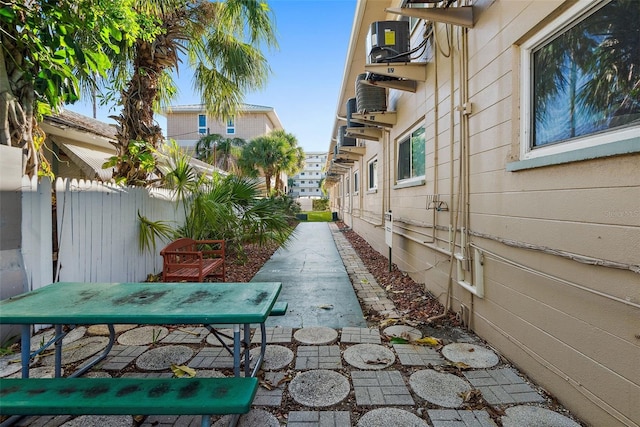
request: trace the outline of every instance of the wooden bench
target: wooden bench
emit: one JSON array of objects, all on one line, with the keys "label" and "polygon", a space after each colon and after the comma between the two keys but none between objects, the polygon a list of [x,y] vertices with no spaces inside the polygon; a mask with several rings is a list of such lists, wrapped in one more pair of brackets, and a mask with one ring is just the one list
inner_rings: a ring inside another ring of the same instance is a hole
[{"label": "wooden bench", "polygon": [[258,387],[258,379],[246,377],[208,378],[54,378],[0,379],[0,415],[202,415],[201,425],[205,427],[210,426],[210,415],[243,414],[249,412]]},{"label": "wooden bench", "polygon": [[225,244],[224,240],[196,240],[189,238],[180,238],[166,246],[160,253],[163,258],[163,267],[162,278],[163,282],[178,282],[182,281],[193,282],[203,282],[205,278],[211,276],[221,278],[223,282],[226,280],[225,267]]}]

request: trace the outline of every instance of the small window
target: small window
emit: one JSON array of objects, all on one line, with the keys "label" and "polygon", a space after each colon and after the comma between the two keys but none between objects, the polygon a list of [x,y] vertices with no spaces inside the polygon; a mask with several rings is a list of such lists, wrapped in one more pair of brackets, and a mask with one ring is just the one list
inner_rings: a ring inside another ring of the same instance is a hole
[{"label": "small window", "polygon": [[199,114],[201,115],[198,115],[198,133],[201,135],[206,135],[207,133],[207,116],[203,114]]},{"label": "small window", "polygon": [[348,195],[350,194],[350,178],[346,178],[345,185],[345,194]]},{"label": "small window", "polygon": [[356,195],[359,191],[359,171],[355,171],[353,177],[354,177],[353,181],[354,185],[354,192]]},{"label": "small window", "polygon": [[425,131],[423,126],[414,131],[407,137],[401,140],[398,145],[397,158],[397,180],[401,181],[425,176]]},{"label": "small window", "polygon": [[368,189],[371,190],[376,190],[377,188],[377,159],[374,159],[368,163]]},{"label": "small window", "polygon": [[640,15],[640,2],[617,0],[607,2],[579,3],[557,18],[553,23],[522,46],[522,109],[522,158],[537,157],[629,139],[630,135],[637,134],[640,121],[640,57],[638,53],[638,34],[636,17]]},{"label": "small window", "polygon": [[226,133],[231,135],[234,134],[235,134],[235,121],[233,117],[228,119],[227,118],[226,127]]}]

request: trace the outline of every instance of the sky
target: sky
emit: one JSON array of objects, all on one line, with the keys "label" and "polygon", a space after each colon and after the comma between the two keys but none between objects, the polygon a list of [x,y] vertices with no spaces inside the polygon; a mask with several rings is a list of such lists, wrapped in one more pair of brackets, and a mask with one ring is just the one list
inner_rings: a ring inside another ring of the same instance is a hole
[{"label": "sky", "polygon": [[[285,130],[294,135],[305,152],[328,151],[332,132],[356,4],[356,0],[266,0],[273,12],[279,50],[264,51],[272,71],[265,88],[258,92],[245,94],[244,103],[273,107]],[[191,73],[185,67],[181,67],[178,81],[179,93],[172,105],[197,104],[201,101],[192,91]],[[91,103],[80,102],[65,108],[92,117]],[[98,111],[97,118],[108,123],[114,123],[108,116],[120,112],[104,107]],[[166,135],[166,120],[161,116],[155,117]]]}]

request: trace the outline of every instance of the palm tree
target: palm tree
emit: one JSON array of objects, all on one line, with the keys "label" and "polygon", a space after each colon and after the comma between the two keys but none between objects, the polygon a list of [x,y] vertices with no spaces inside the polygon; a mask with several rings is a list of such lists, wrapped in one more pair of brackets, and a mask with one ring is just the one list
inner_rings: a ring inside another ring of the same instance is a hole
[{"label": "palm tree", "polygon": [[304,167],[305,154],[302,148],[298,146],[297,138],[292,134],[288,133],[283,130],[276,130],[268,134],[272,137],[277,139],[281,145],[281,158],[276,169],[276,191],[281,192],[282,193],[284,189],[281,177],[281,172],[285,173],[289,175],[294,175]]},{"label": "palm tree", "polygon": [[599,112],[610,128],[623,125],[640,118],[640,38],[638,28],[640,20],[640,3],[634,0],[618,0],[603,7],[594,17],[589,30],[591,37],[599,41],[584,66],[591,78],[584,86],[578,96],[581,104],[590,110]]},{"label": "palm tree", "polygon": [[277,140],[266,135],[253,139],[243,148],[238,163],[240,170],[249,177],[256,178],[261,175],[265,178],[267,196],[271,194],[271,179],[276,175],[278,162],[281,160],[280,147]]},{"label": "palm tree", "polygon": [[[172,235],[197,239],[224,239],[229,247],[241,251],[242,243],[255,243],[261,245],[273,242],[284,246],[293,232],[292,215],[278,199],[260,197],[260,193],[257,181],[249,178],[230,175],[215,174],[210,179],[199,173],[189,164],[189,157],[175,143],[165,149],[168,159],[162,165],[165,184],[167,188],[173,189],[185,212],[185,223],[171,232],[163,228],[164,223],[150,224],[155,227],[146,233],[147,239],[158,236]],[[153,241],[143,243],[140,247],[153,247]],[[164,234],[156,232],[158,227]]]},{"label": "palm tree", "polygon": [[[638,38],[637,22],[640,18],[640,3],[635,0],[619,0],[611,2],[558,37],[535,53],[535,118],[541,128],[555,129],[555,137],[548,141],[543,138],[540,143],[579,136],[585,133],[626,124],[637,119],[640,112],[640,44]],[[559,118],[554,109],[561,105],[567,114]],[[556,127],[552,123],[553,119],[562,123]]]},{"label": "palm tree", "polygon": [[226,138],[219,134],[211,134],[202,137],[196,144],[195,149],[195,157],[201,160],[211,164],[227,172],[236,172],[237,168],[237,162],[241,152],[242,147],[247,143],[243,138]]},{"label": "palm tree", "polygon": [[[208,114],[217,118],[233,116],[241,103],[244,91],[262,88],[269,70],[268,65],[258,46],[276,47],[269,9],[261,0],[227,0],[223,1],[195,0],[158,0],[153,2],[137,0],[137,8],[150,14],[155,19],[150,21],[150,26],[162,28],[160,33],[151,40],[140,38],[135,41],[133,49],[121,53],[116,73],[121,76],[128,71],[129,77],[121,93],[122,113],[114,119],[118,122],[117,132],[116,157],[114,177],[130,184],[137,184],[146,181],[147,172],[140,169],[139,154],[146,154],[159,147],[163,139],[160,126],[154,121],[154,108],[167,101],[176,90],[169,72],[176,71],[182,53],[194,71],[194,89],[201,97]],[[146,150],[132,154],[130,148],[136,140],[146,143]]]}]

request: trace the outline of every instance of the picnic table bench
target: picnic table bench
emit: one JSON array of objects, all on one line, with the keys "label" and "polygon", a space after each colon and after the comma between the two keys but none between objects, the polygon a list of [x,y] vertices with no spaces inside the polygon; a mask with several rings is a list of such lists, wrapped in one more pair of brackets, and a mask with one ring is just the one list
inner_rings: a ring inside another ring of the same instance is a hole
[{"label": "picnic table bench", "polygon": [[258,379],[253,377],[209,378],[121,378],[50,378],[0,379],[0,415],[120,415],[124,414],[163,415],[201,415],[201,427],[210,427],[210,415],[243,414],[249,411],[258,387]]},{"label": "picnic table bench", "polygon": [[218,277],[225,281],[226,279],[225,268],[225,244],[224,240],[196,240],[189,238],[181,238],[172,242],[159,252],[163,258],[163,267],[162,278],[163,282],[179,282],[183,281],[192,282],[203,282],[208,276]]}]

